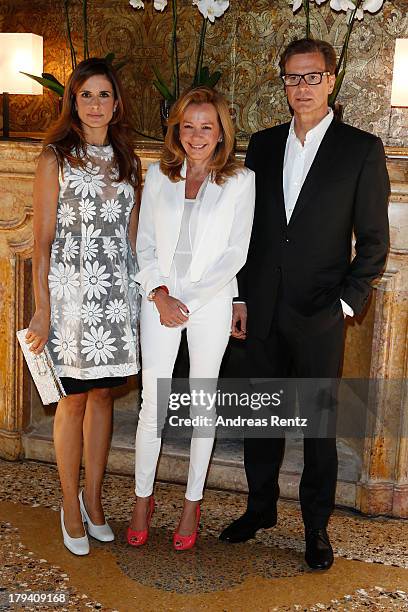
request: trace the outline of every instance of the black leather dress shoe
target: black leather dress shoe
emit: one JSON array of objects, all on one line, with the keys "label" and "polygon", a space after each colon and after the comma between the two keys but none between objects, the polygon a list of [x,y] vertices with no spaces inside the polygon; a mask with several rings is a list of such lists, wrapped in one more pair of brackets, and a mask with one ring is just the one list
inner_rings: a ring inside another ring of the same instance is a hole
[{"label": "black leather dress shoe", "polygon": [[240,517],[223,530],[219,537],[220,540],[232,543],[244,542],[255,537],[256,531],[262,528],[270,528],[275,526],[277,522],[277,517],[272,515],[267,518],[263,515],[252,513],[247,511]]},{"label": "black leather dress shoe", "polygon": [[306,550],[305,557],[306,562],[310,568],[320,570],[327,570],[332,566],[334,558],[333,556],[333,552],[327,532],[325,528],[319,529],[305,529]]}]

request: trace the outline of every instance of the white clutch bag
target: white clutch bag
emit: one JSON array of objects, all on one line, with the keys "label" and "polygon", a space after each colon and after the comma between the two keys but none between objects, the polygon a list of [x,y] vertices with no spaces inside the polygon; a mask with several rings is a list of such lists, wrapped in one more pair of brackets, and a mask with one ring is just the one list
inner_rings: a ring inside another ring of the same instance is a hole
[{"label": "white clutch bag", "polygon": [[30,345],[25,342],[25,337],[28,329],[17,331],[16,334],[25,359],[30,372],[43,404],[48,405],[57,402],[66,395],[60,380],[57,374],[51,356],[46,346],[40,355],[36,355],[29,350]]}]

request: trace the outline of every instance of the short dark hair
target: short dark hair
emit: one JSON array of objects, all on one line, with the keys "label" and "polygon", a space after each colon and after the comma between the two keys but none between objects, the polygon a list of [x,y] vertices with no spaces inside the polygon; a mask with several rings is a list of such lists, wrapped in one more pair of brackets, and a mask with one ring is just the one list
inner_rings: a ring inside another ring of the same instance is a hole
[{"label": "short dark hair", "polygon": [[281,56],[279,65],[281,71],[281,75],[285,75],[285,67],[288,60],[291,57],[298,54],[313,53],[320,53],[323,55],[325,62],[325,69],[334,75],[335,73],[337,62],[336,53],[332,45],[326,41],[315,39],[303,38],[305,39],[294,40],[286,47]]}]

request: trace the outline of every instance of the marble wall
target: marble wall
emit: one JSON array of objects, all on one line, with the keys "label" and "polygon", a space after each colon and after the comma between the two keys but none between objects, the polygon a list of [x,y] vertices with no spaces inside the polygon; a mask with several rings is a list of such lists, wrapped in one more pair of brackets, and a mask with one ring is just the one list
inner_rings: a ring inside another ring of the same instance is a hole
[{"label": "marble wall", "polygon": [[[337,490],[337,503],[358,509],[367,514],[380,514],[408,518],[408,395],[407,390],[408,332],[408,158],[403,159],[388,157],[387,165],[391,181],[391,194],[389,212],[391,232],[391,247],[385,272],[377,283],[366,317],[347,320],[344,377],[372,379],[363,386],[369,394],[371,408],[367,415],[365,439],[341,438],[339,442],[339,478]],[[52,407],[43,407],[30,391],[31,382],[16,340],[16,330],[25,328],[31,318],[32,296],[31,263],[33,242],[32,223],[32,191],[36,161],[41,149],[41,143],[4,141],[0,145],[0,451],[0,457],[15,460],[24,456],[36,460],[55,461],[52,446]],[[135,391],[129,387],[116,390],[121,399],[115,403],[116,432],[110,457],[109,470],[130,474],[134,467],[134,407],[139,403]],[[214,458],[209,475],[209,487],[245,490],[246,483],[242,462],[242,446],[221,443],[222,452]],[[172,442],[163,453],[158,474],[160,480],[182,482],[186,475],[185,448]],[[283,496],[296,499],[303,459],[297,442],[293,447],[293,439],[289,444],[289,457],[281,473],[281,491]],[[137,150],[141,158],[144,175],[150,163],[160,158],[161,144],[139,144]],[[357,411],[353,418],[361,422],[362,413]],[[235,367],[239,367],[239,355],[235,353]],[[370,415],[378,416],[374,423]]]},{"label": "marble wall", "polygon": [[[235,113],[239,141],[245,143],[254,131],[286,120],[289,115],[277,67],[280,51],[292,39],[304,34],[304,19],[301,12],[294,17],[288,0],[232,0],[226,15],[207,30],[206,58],[212,69],[222,69],[223,76],[218,87],[226,94]],[[378,15],[366,14],[363,22],[357,24],[352,36],[348,71],[339,100],[345,104],[345,121],[380,135],[388,145],[408,147],[408,109],[390,109],[390,96],[395,38],[408,38],[408,0],[386,0],[383,9]],[[90,52],[95,55],[115,52],[118,58],[126,58],[128,62],[121,72],[131,100],[133,125],[144,134],[160,137],[159,95],[151,85],[152,65],[158,65],[165,75],[169,73],[168,51],[170,42],[171,18],[168,8],[163,14],[153,10],[152,2],[148,0],[144,12],[131,9],[128,0],[89,0]],[[29,31],[44,36],[45,71],[53,73],[64,82],[70,71],[70,56],[65,37],[62,0],[0,0],[0,32]],[[44,96],[13,96],[11,103],[11,129],[17,131],[44,131],[58,111],[56,97],[46,91]],[[200,26],[200,15],[190,0],[180,0],[179,38],[182,84],[187,86],[193,70]],[[328,3],[319,7],[312,5],[312,33],[331,42],[339,52],[345,31],[345,15],[331,11]],[[81,0],[71,0],[75,44],[81,48]]]}]

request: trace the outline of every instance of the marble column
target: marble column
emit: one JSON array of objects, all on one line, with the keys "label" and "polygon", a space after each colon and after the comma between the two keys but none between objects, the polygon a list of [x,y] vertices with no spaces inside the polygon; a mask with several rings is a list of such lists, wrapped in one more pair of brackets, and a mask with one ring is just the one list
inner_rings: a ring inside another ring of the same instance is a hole
[{"label": "marble column", "polygon": [[408,306],[408,160],[393,158],[388,165],[392,186],[389,211],[391,244],[386,271],[378,283],[374,322],[370,374],[371,395],[370,400],[372,408],[368,414],[363,460],[363,469],[357,497],[357,507],[364,513],[375,515],[383,514],[408,518],[408,418],[407,373],[408,355],[407,344]]},{"label": "marble column", "polygon": [[35,160],[39,153],[39,146],[34,144],[0,142],[0,331],[0,456],[9,459],[19,459],[22,453],[21,434],[28,422],[29,412],[29,382],[23,364],[21,352],[17,347],[15,333],[27,324],[27,310],[30,306],[31,294],[31,265],[30,261],[33,243],[32,226],[32,189]]}]

